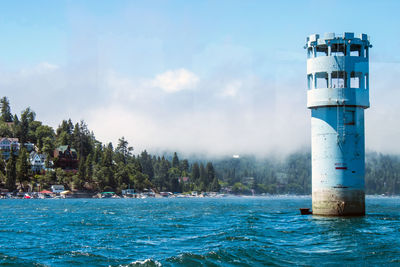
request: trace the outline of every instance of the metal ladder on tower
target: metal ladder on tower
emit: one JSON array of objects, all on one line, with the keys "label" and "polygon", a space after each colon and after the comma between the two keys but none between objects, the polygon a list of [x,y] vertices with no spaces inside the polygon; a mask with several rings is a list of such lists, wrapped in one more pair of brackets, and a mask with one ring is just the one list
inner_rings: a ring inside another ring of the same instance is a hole
[{"label": "metal ladder on tower", "polygon": [[345,88],[339,88],[338,94],[337,107],[337,140],[338,144],[342,144],[345,142],[346,132],[346,111],[345,94],[344,92]]},{"label": "metal ladder on tower", "polygon": [[[347,74],[345,71],[346,49],[345,44],[344,45],[344,56],[343,81],[344,84],[340,87],[338,83],[338,87],[337,110],[337,143],[340,145],[344,143],[345,142],[346,130],[346,105],[345,92],[347,85]],[[339,71],[337,71],[337,78],[339,82]],[[339,47],[338,50],[339,52]],[[342,106],[342,111],[341,109]]]}]

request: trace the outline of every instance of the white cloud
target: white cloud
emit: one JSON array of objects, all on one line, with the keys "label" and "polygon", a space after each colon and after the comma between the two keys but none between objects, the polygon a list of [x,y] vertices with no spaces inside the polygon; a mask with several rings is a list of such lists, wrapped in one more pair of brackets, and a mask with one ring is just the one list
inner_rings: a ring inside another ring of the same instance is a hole
[{"label": "white cloud", "polygon": [[[276,151],[284,153],[293,151],[310,144],[310,113],[306,106],[306,80],[303,72],[306,65],[289,62],[278,63],[268,76],[252,71],[251,67],[247,67],[247,71],[242,70],[239,63],[230,65],[230,68],[216,67],[209,73],[201,73],[201,81],[197,75],[185,69],[172,70],[156,75],[154,79],[143,78],[149,75],[135,76],[125,75],[118,71],[102,68],[94,63],[60,66],[47,62],[43,62],[32,67],[17,71],[5,71],[0,69],[0,87],[4,95],[10,98],[13,113],[18,113],[29,105],[36,113],[38,119],[55,127],[64,119],[70,118],[74,121],[85,120],[101,142],[116,142],[121,136],[125,136],[137,153],[144,149],[151,151],[170,150],[189,153],[207,153],[216,155],[267,154]],[[397,120],[400,115],[400,109],[396,102],[400,95],[400,91],[395,89],[396,79],[400,74],[400,64],[371,63],[371,109],[366,110],[366,148],[383,152],[399,153],[400,144],[397,140],[400,133]]]},{"label": "white cloud", "polygon": [[193,73],[183,68],[180,69],[167,71],[156,76],[152,83],[153,87],[158,87],[168,93],[173,93],[184,90],[194,88],[200,79]]}]

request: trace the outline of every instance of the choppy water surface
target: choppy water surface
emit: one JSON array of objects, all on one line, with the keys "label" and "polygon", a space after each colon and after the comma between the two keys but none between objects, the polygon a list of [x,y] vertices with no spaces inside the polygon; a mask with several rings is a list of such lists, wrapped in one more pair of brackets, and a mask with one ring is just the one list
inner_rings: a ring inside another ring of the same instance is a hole
[{"label": "choppy water surface", "polygon": [[0,265],[29,266],[33,265],[54,266],[74,266],[78,265],[91,266],[137,266],[141,265],[150,266],[234,266],[295,265],[318,266],[322,264],[351,266],[368,265],[377,265],[400,266],[400,198],[367,198],[367,216],[355,218],[342,218],[307,216],[299,216],[298,207],[310,207],[312,200],[308,197],[275,197],[257,198],[233,197],[218,199],[89,199],[0,200]]}]

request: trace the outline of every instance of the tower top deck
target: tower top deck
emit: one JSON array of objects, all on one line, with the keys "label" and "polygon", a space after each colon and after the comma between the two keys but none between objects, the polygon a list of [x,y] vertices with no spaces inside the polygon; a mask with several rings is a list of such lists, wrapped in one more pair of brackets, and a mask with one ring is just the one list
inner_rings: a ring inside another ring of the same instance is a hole
[{"label": "tower top deck", "polygon": [[362,45],[366,47],[372,47],[369,36],[366,34],[358,34],[356,37],[354,33],[348,32],[346,32],[342,34],[328,33],[324,33],[321,37],[319,34],[314,34],[310,35],[306,38],[306,42],[305,49],[309,47],[324,45],[335,44],[343,44],[346,42],[353,45]]}]

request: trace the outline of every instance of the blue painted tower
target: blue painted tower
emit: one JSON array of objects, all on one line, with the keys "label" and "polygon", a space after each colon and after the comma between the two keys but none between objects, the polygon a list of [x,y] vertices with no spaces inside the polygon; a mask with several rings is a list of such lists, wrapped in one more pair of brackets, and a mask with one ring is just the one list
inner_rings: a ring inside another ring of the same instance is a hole
[{"label": "blue painted tower", "polygon": [[314,34],[307,37],[305,47],[308,56],[307,63],[307,79],[308,83],[307,106],[311,109],[312,161],[312,206],[313,214],[338,216],[351,215],[365,215],[365,193],[364,189],[365,159],[364,112],[369,106],[369,50],[372,46],[367,35],[363,34],[356,36],[352,33],[345,33],[339,36],[332,33],[326,33],[322,36]]}]

